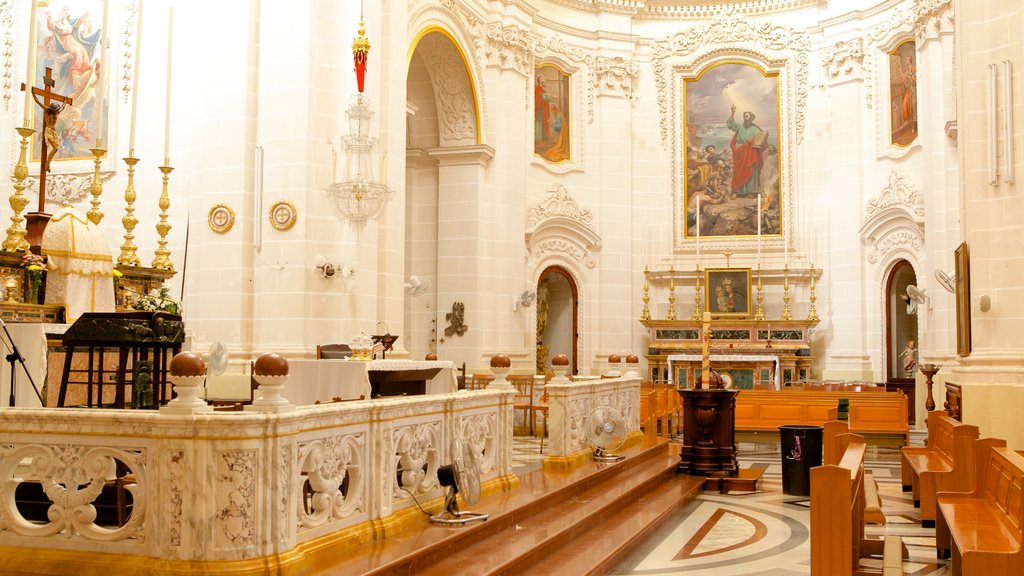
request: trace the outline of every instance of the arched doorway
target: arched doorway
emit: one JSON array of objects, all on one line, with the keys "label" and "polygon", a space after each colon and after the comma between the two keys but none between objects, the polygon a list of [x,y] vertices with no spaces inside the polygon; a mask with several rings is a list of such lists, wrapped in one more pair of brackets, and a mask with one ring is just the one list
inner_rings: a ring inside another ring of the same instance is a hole
[{"label": "arched doorway", "polygon": [[538,365],[550,366],[551,355],[566,354],[569,358],[570,374],[578,374],[578,289],[575,281],[567,270],[558,266],[551,266],[544,270],[538,282],[538,298],[543,309],[538,308],[539,321],[538,340],[538,350],[545,349],[549,351],[548,359],[539,359]]},{"label": "arched doorway", "polygon": [[908,294],[908,286],[916,286],[917,281],[913,266],[906,260],[899,260],[892,268],[888,276],[885,292],[886,329],[885,342],[886,389],[903,391],[908,397],[909,421],[914,423],[914,398],[917,352],[920,343],[918,337],[918,314],[922,312],[920,305],[913,301]]}]

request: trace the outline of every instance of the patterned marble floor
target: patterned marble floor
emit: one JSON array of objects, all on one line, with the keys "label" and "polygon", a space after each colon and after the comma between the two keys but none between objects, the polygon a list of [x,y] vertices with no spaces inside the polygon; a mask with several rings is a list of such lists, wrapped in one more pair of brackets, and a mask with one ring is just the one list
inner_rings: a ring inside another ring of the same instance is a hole
[{"label": "patterned marble floor", "polygon": [[[780,451],[777,443],[739,443],[740,466],[764,469],[760,490],[755,493],[722,495],[708,491],[692,501],[679,515],[654,534],[611,574],[619,576],[652,576],[684,573],[695,576],[726,574],[730,576],[765,575],[809,575],[809,505],[808,498],[783,494]],[[909,551],[909,559],[904,562],[904,572],[909,575],[945,575],[946,563],[935,558],[934,529],[921,528],[919,511],[913,507],[912,497],[900,489],[899,449],[869,446],[865,464],[877,481],[887,524],[866,526],[866,536],[872,539],[894,534],[901,536]],[[543,458],[536,438],[516,438],[513,457],[517,474],[539,468]],[[862,566],[880,566],[881,560],[863,559]]]}]

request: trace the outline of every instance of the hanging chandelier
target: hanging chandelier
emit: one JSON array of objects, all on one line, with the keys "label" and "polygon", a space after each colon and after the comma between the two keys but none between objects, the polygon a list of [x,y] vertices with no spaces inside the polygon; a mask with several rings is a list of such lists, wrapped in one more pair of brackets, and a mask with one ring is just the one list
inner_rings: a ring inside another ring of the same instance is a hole
[{"label": "hanging chandelier", "polygon": [[[349,133],[343,137],[346,167],[343,180],[333,183],[326,189],[339,215],[346,220],[357,234],[363,230],[368,222],[374,221],[380,214],[389,197],[393,192],[384,182],[375,180],[372,169],[377,139],[369,136],[370,124],[374,113],[364,92],[364,80],[370,43],[366,37],[364,23],[360,21],[358,32],[352,46],[358,91],[347,110]],[[385,156],[381,156],[380,169],[382,180],[385,170]]]}]

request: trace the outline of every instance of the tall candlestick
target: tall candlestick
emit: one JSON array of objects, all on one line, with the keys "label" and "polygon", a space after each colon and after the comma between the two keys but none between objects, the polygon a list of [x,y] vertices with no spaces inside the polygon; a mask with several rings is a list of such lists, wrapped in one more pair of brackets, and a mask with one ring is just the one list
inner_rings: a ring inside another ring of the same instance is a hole
[{"label": "tall candlestick", "polygon": [[30,16],[28,52],[26,68],[25,96],[24,115],[24,128],[30,128],[31,114],[33,107],[32,89],[34,85],[35,75],[35,65],[37,22],[37,11],[36,0],[30,0],[29,3]]},{"label": "tall candlestick", "polygon": [[760,265],[761,257],[761,239],[762,219],[761,215],[762,207],[762,198],[761,194],[758,194],[757,203],[757,264]]},{"label": "tall candlestick", "polygon": [[96,147],[98,150],[102,145],[102,138],[104,103],[107,91],[109,66],[108,31],[107,25],[108,19],[109,2],[105,2],[101,24],[101,52],[100,61],[101,65],[99,89],[94,99],[94,104]]},{"label": "tall candlestick", "polygon": [[698,264],[698,268],[700,263],[700,250],[701,206],[701,196],[698,194],[696,204],[696,253]]},{"label": "tall candlestick", "polygon": [[169,7],[168,12],[168,29],[167,52],[166,104],[165,111],[165,131],[164,154],[164,166],[170,166],[169,157],[171,102],[172,55],[173,25],[173,7]]},{"label": "tall candlestick", "polygon": [[137,28],[135,38],[135,65],[133,73],[132,103],[130,121],[130,141],[129,146],[130,154],[134,156],[132,152],[135,146],[137,103],[140,70],[141,54],[142,9],[143,5],[142,0],[138,0],[138,7],[136,12]]}]

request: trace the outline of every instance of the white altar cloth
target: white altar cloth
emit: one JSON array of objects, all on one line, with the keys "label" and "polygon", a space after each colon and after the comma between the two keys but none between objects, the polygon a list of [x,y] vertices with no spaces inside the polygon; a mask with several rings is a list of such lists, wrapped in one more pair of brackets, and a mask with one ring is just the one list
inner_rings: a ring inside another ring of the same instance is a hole
[{"label": "white altar cloth", "polygon": [[301,360],[289,360],[289,378],[283,394],[291,403],[298,405],[312,405],[318,400],[323,403],[330,402],[335,396],[347,400],[356,399],[361,395],[366,399],[371,399],[369,371],[414,370],[432,368],[441,368],[440,372],[432,379],[426,382],[426,394],[435,394],[453,392],[457,390],[456,368],[453,361],[432,361],[376,360],[367,362],[336,359]]},{"label": "white altar cloth", "polygon": [[[774,379],[775,389],[781,389],[781,379],[778,356],[772,355],[753,355],[731,354],[709,354],[710,362],[728,362],[732,361],[749,362],[773,361],[774,365]],[[698,354],[674,354],[667,357],[669,371],[668,382],[672,384],[675,371],[673,367],[673,362],[684,362],[702,361],[702,356]]]}]

